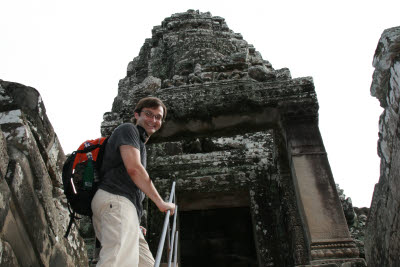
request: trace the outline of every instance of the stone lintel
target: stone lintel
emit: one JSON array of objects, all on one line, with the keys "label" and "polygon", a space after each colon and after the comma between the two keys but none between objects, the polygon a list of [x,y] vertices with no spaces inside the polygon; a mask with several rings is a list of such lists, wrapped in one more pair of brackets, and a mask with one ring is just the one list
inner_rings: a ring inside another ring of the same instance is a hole
[{"label": "stone lintel", "polygon": [[322,259],[349,258],[357,258],[359,252],[350,236],[348,228],[336,189],[335,184],[328,160],[317,123],[314,121],[307,122],[304,121],[300,122],[291,122],[286,125],[286,134],[289,157],[300,213],[309,247],[312,260]]},{"label": "stone lintel", "polygon": [[174,88],[159,89],[155,95],[164,101],[169,109],[167,121],[157,136],[165,138],[177,135],[195,133],[214,133],[220,131],[232,131],[237,132],[239,127],[248,130],[252,128],[266,128],[272,124],[276,124],[279,120],[279,114],[307,116],[316,116],[318,108],[313,82],[310,78],[300,78],[292,80],[277,82],[258,82],[240,81],[206,84],[194,86],[185,86]]},{"label": "stone lintel", "polygon": [[273,127],[277,122],[279,118],[279,113],[277,109],[271,108],[265,108],[260,111],[254,112],[248,112],[243,114],[221,115],[213,116],[207,120],[196,119],[187,121],[173,120],[167,121],[163,126],[161,131],[152,136],[151,140],[158,142],[168,140],[180,139],[184,136],[194,136],[198,137],[205,136],[218,136],[222,134],[227,135],[234,134],[244,130],[247,131],[251,130],[255,131]]},{"label": "stone lintel", "polygon": [[177,199],[179,199],[179,211],[201,210],[223,208],[248,207],[250,206],[250,202],[249,195],[248,191],[236,192],[228,191],[230,192],[192,192],[182,193],[177,195]]},{"label": "stone lintel", "polygon": [[315,90],[312,78],[307,77],[284,81],[268,82],[256,82],[245,80],[239,80],[188,86],[182,86],[157,90],[154,94],[165,102],[168,107],[172,107],[172,111],[169,117],[184,118],[193,118],[213,116],[223,114],[239,113],[257,110],[261,107],[276,107],[297,106],[317,104]]}]

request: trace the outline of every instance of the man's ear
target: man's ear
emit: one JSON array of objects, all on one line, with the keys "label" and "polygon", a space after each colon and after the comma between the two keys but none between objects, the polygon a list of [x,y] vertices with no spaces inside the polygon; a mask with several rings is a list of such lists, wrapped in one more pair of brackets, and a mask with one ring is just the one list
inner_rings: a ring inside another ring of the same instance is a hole
[{"label": "man's ear", "polygon": [[139,117],[140,116],[138,112],[134,112],[134,117],[136,120],[137,121]]}]

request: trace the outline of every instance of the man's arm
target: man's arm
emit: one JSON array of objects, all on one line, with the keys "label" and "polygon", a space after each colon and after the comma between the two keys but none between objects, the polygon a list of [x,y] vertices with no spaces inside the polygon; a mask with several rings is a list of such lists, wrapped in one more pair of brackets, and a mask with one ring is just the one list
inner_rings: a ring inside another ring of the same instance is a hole
[{"label": "man's arm", "polygon": [[140,158],[140,151],[136,148],[132,146],[128,145],[121,145],[120,150],[121,156],[125,167],[130,177],[135,184],[140,189],[154,202],[161,212],[164,212],[171,209],[171,215],[173,215],[175,210],[175,205],[172,203],[168,203],[163,200],[160,196],[154,185],[151,180],[147,172],[141,163]]}]

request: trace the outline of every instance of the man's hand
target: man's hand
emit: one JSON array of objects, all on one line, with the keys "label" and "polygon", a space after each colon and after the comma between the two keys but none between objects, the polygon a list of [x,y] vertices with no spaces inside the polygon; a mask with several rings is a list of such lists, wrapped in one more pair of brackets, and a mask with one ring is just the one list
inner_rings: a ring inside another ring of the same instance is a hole
[{"label": "man's hand", "polygon": [[147,229],[141,226],[140,227],[140,228],[144,236],[146,236],[147,230]]},{"label": "man's hand", "polygon": [[161,203],[157,205],[157,206],[161,212],[165,212],[169,210],[171,211],[170,213],[171,217],[175,212],[175,204],[173,203],[168,203],[164,201],[161,202]]}]

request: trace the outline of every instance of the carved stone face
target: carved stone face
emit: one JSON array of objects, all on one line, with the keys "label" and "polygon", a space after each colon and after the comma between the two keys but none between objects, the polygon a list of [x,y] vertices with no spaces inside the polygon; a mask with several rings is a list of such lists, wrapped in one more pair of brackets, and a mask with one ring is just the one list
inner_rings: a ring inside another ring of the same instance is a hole
[{"label": "carved stone face", "polygon": [[162,107],[158,106],[157,108],[143,108],[140,113],[135,113],[134,115],[136,119],[136,125],[143,127],[148,135],[149,136],[150,136],[161,128],[163,115],[164,111]]}]

